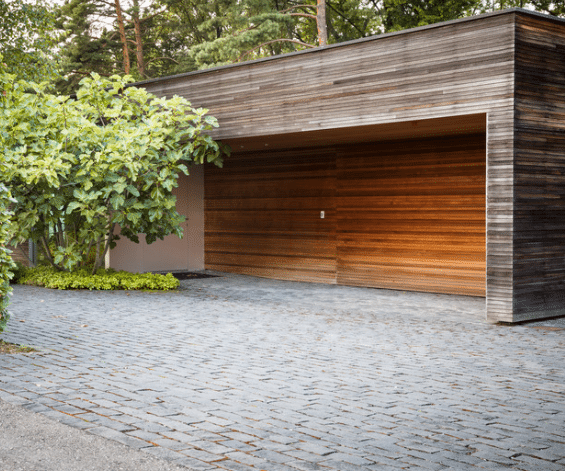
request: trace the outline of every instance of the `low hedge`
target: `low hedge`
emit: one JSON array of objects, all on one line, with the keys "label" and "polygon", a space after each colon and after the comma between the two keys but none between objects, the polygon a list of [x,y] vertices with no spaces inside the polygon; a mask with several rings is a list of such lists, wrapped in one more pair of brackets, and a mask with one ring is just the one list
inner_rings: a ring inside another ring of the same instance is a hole
[{"label": "low hedge", "polygon": [[165,275],[148,273],[142,274],[135,274],[123,271],[118,271],[111,269],[99,269],[94,276],[84,269],[71,272],[62,272],[50,267],[42,266],[31,268],[19,264],[13,276],[12,283],[24,284],[56,289],[123,290],[169,290],[178,289],[179,281],[170,273]]}]

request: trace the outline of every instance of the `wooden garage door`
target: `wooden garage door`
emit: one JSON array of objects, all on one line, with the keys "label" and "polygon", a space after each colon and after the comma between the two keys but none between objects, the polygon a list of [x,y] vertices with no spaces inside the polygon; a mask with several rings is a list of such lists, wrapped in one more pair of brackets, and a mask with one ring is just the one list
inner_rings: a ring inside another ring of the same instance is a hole
[{"label": "wooden garage door", "polygon": [[378,142],[353,145],[281,150],[237,152],[227,159],[223,169],[207,167],[205,174],[205,262],[208,269],[284,279],[445,293],[485,295],[485,132],[477,134]]},{"label": "wooden garage door", "polygon": [[343,147],[337,149],[337,280],[339,284],[485,296],[485,190],[486,168],[485,133],[472,135],[386,142]]},{"label": "wooden garage door", "polygon": [[[281,279],[335,283],[336,277],[335,164],[335,152],[329,148],[312,148],[303,150],[239,152],[226,159],[223,170],[207,166],[205,173],[205,267],[209,269]],[[324,220],[320,218],[320,210],[325,212]]]}]

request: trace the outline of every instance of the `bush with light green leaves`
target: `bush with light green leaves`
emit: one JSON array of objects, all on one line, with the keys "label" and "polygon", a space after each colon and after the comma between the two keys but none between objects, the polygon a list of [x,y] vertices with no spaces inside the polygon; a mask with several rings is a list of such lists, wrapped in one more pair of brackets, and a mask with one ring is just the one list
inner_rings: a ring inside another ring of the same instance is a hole
[{"label": "bush with light green leaves", "polygon": [[8,169],[5,181],[16,201],[12,220],[13,244],[21,243],[28,239],[34,240],[50,265],[61,271],[71,271],[85,267],[94,252],[91,274],[103,266],[106,254],[121,236],[139,243],[138,234],[144,234],[148,244],[173,233],[181,237],[184,218],[176,210],[173,189],[177,187],[180,173],[188,174],[190,165],[212,162],[221,167],[222,157],[229,149],[214,141],[208,134],[218,123],[204,108],[194,109],[186,99],[176,96],[169,99],[156,97],[145,90],[128,85],[132,78],[115,76],[107,79],[94,74],[83,80],[75,98],[51,95],[44,86],[17,80],[15,76],[0,69],[0,138]]},{"label": "bush with light green leaves", "polygon": [[179,288],[179,281],[171,274],[154,274],[150,273],[136,274],[122,271],[99,269],[94,275],[84,268],[71,272],[62,272],[52,267],[44,266],[30,268],[19,265],[15,272],[13,283],[46,287],[47,288],[64,290],[75,289],[104,290],[173,290]]},{"label": "bush with light green leaves", "polygon": [[[0,182],[0,333],[3,332],[10,317],[7,308],[9,301],[9,297],[11,290],[9,282],[12,275],[12,271],[15,266],[12,261],[9,250],[6,247],[8,239],[8,230],[11,213],[9,210],[9,205],[11,201],[10,195],[8,189]],[[5,169],[3,164],[0,160],[0,176]]]}]

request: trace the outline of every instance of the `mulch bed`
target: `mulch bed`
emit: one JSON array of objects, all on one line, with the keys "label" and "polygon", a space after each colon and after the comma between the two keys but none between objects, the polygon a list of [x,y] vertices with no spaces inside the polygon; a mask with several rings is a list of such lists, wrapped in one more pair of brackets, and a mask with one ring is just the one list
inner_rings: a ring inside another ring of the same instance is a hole
[{"label": "mulch bed", "polygon": [[211,275],[203,273],[189,272],[179,272],[175,273],[172,273],[173,276],[179,280],[198,279],[217,277],[217,275]]}]

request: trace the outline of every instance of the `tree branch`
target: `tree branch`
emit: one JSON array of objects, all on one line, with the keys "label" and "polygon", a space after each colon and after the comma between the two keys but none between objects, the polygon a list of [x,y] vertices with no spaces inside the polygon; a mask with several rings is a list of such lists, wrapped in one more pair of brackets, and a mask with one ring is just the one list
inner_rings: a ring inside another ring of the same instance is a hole
[{"label": "tree branch", "polygon": [[[86,72],[74,70],[71,71],[71,73],[75,73],[81,75],[89,76],[92,73],[90,72]],[[97,72],[100,75],[106,77],[110,77],[110,75],[105,73]]]},{"label": "tree branch", "polygon": [[277,40],[273,40],[265,42],[247,51],[241,55],[240,55],[236,61],[238,63],[241,59],[255,50],[266,45],[278,42],[290,42],[311,48],[315,48],[317,46],[300,41],[291,39],[275,39]]},{"label": "tree branch", "polygon": [[302,5],[296,5],[291,7],[284,10],[281,10],[280,13],[285,13],[294,9],[299,8],[309,8],[316,9],[318,8],[314,5],[300,4]]},{"label": "tree branch", "polygon": [[360,29],[357,25],[348,18],[341,12],[334,7],[331,3],[326,3],[328,7],[338,14],[340,16],[349,23],[356,29],[365,37],[365,32]]},{"label": "tree branch", "polygon": [[313,19],[317,19],[317,17],[315,15],[303,13],[289,13],[288,16],[298,16],[307,17]]},{"label": "tree branch", "polygon": [[172,61],[177,64],[179,64],[179,62],[172,58],[164,56],[160,57],[158,57],[150,59],[146,64],[148,64],[153,61],[156,60],[162,59],[166,59]]},{"label": "tree branch", "polygon": [[[154,17],[166,12],[168,10],[164,9],[162,10],[157,12],[146,17],[142,18],[139,19],[140,22],[143,22],[151,19]],[[133,20],[132,20],[124,18],[125,21],[129,23],[133,23],[135,21]],[[125,13],[130,14],[129,12],[125,12]]]},{"label": "tree branch", "polygon": [[253,25],[249,27],[236,32],[232,34],[233,37],[237,36],[242,33],[258,28],[258,25]]}]

